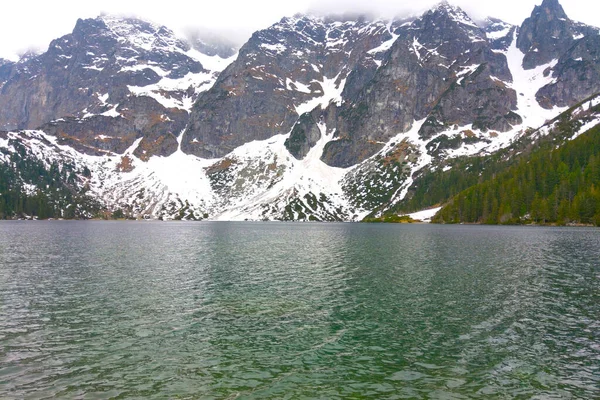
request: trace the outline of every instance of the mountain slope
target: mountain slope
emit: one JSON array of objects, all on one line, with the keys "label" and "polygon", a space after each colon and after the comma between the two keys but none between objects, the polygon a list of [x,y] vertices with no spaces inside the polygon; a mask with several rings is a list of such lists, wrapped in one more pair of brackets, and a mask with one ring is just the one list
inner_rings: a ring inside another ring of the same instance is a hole
[{"label": "mountain slope", "polygon": [[[323,157],[327,163],[337,166],[350,166],[362,161],[382,148],[383,144],[399,133],[409,131],[417,120],[427,119],[420,129],[420,136],[426,139],[454,125],[462,126],[472,123],[479,124],[483,130],[507,130],[513,125],[521,122],[519,117],[512,114],[511,110],[516,107],[516,95],[505,82],[512,78],[504,57],[492,51],[485,32],[476,25],[462,10],[444,2],[417,19],[401,26],[395,31],[398,37],[377,73],[354,101],[345,103],[339,113],[337,140],[328,146]],[[469,104],[463,109],[457,104],[476,101],[476,94],[485,90],[488,102],[484,104]]]},{"label": "mountain slope", "polygon": [[478,184],[483,181],[489,180],[523,160],[527,160],[531,154],[541,147],[553,149],[564,145],[578,134],[595,126],[599,122],[593,109],[598,100],[596,95],[566,111],[548,122],[538,129],[528,129],[519,134],[508,146],[489,154],[481,154],[474,156],[463,156],[444,160],[437,168],[425,169],[420,171],[415,183],[406,197],[391,207],[388,212],[394,214],[404,214],[445,203],[460,192]]},{"label": "mountain slope", "polygon": [[558,147],[555,140],[539,140],[539,146],[526,157],[521,156],[518,162],[487,179],[459,193],[444,206],[433,219],[434,222],[458,222],[494,224],[501,223],[578,223],[600,225],[600,99],[596,97],[562,115],[548,126],[539,134],[552,135],[554,139],[564,138],[573,139]]}]

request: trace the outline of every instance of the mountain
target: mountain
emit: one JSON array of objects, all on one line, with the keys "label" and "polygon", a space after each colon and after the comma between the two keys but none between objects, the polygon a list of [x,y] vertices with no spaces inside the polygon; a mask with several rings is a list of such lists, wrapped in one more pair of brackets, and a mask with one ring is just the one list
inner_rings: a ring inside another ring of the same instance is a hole
[{"label": "mountain", "polygon": [[[329,144],[325,150],[324,160],[331,165],[345,167],[351,166],[372,156],[397,134],[411,130],[417,121],[424,121],[418,129],[419,137],[426,140],[454,125],[463,126],[470,124],[484,131],[491,130],[507,131],[514,125],[521,123],[520,117],[511,112],[516,108],[516,93],[505,83],[511,79],[506,57],[493,51],[484,31],[475,24],[462,10],[447,3],[442,3],[437,7],[427,12],[421,17],[396,29],[397,39],[394,43],[383,65],[356,98],[345,103],[339,113],[338,128],[338,140]],[[481,92],[486,94],[484,103],[476,104]]]},{"label": "mountain", "polygon": [[38,56],[27,58],[9,66],[0,75],[0,127],[6,130],[41,129],[86,154],[121,153],[132,145],[137,138],[144,137],[136,155],[143,157],[172,154],[177,147],[176,138],[187,123],[189,110],[199,93],[211,86],[217,74],[228,62],[216,56],[210,57],[194,49],[186,42],[177,38],[170,29],[134,19],[124,19],[105,16],[94,19],[79,20],[72,33],[52,42],[46,52]]},{"label": "mountain", "polygon": [[[277,134],[289,132],[300,115],[317,107],[326,108],[331,101],[339,102],[350,74],[356,70],[365,75],[372,74],[381,58],[380,53],[372,51],[393,38],[384,21],[351,20],[347,21],[340,18],[324,18],[308,16],[297,16],[292,18],[285,18],[268,29],[256,32],[240,50],[238,57],[219,77],[214,85],[194,106],[190,123],[183,136],[182,149],[187,153],[203,157],[222,157],[241,145],[256,140],[264,140]],[[355,84],[360,84],[360,77],[355,77]]]},{"label": "mountain", "polygon": [[[361,220],[364,216],[413,211],[442,203],[477,182],[478,176],[492,170],[487,161],[523,151],[539,142],[533,133],[570,107],[600,92],[599,29],[569,20],[557,0],[544,0],[518,28],[493,17],[477,23],[460,8],[443,1],[417,18],[384,20],[352,15],[295,15],[257,32],[238,50],[227,41],[202,31],[181,39],[167,28],[138,20],[106,16],[78,21],[72,33],[52,42],[45,53],[0,63],[0,145],[0,175],[6,183],[0,189],[4,203],[3,217],[28,214],[81,218],[114,213],[136,218],[250,220]],[[460,170],[472,167],[472,174]]]},{"label": "mountain", "polygon": [[435,217],[434,222],[471,223],[556,223],[562,225],[575,223],[600,225],[600,159],[599,155],[600,143],[600,96],[595,96],[570,109],[532,134],[538,146],[516,156],[517,160],[507,167],[501,168],[494,174],[454,196]]},{"label": "mountain", "polygon": [[558,0],[543,0],[541,5],[535,7],[530,17],[525,20],[520,28],[517,46],[525,55],[523,66],[528,70],[548,63],[564,54],[573,44],[577,40],[585,36],[592,36],[598,34],[598,29],[579,23],[570,20],[564,11]]}]

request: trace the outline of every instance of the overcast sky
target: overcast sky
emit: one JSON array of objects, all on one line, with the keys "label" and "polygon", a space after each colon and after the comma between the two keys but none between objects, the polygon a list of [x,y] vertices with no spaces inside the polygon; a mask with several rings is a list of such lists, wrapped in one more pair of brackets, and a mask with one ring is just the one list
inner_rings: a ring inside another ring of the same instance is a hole
[{"label": "overcast sky", "polygon": [[[3,5],[0,14],[0,57],[12,58],[28,49],[45,50],[51,40],[71,32],[78,18],[91,18],[103,13],[122,15],[133,15],[163,24],[180,33],[190,28],[206,29],[227,35],[237,41],[243,41],[254,31],[268,26],[285,16],[308,11],[331,12],[348,11],[369,12],[389,16],[397,14],[419,13],[439,2],[439,0],[425,0],[419,2],[419,8],[414,9],[414,0],[298,0],[291,1],[281,0],[171,0],[158,2],[145,0],[89,0],[32,0],[28,1],[10,1]],[[542,0],[450,0],[450,3],[460,6],[474,18],[483,18],[488,15],[497,17],[514,24],[520,24]],[[570,18],[600,27],[600,0],[562,0],[561,4]]]}]

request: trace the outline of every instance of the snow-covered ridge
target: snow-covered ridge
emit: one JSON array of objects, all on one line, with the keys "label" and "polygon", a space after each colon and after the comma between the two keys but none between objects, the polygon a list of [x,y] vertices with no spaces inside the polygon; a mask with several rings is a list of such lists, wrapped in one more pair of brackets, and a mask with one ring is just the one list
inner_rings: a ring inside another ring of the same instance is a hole
[{"label": "snow-covered ridge", "polygon": [[108,15],[104,15],[98,18],[103,21],[109,29],[121,42],[126,41],[135,47],[143,49],[147,51],[162,49],[174,51],[176,49],[183,51],[187,51],[185,42],[177,38],[173,31],[165,27],[149,22],[133,18],[124,18]]},{"label": "snow-covered ridge", "polygon": [[[145,96],[153,98],[166,108],[178,108],[189,112],[198,95],[212,87],[220,72],[235,60],[235,56],[225,59],[217,55],[209,56],[193,48],[187,39],[177,37],[173,31],[163,26],[137,19],[104,15],[96,19],[106,25],[109,35],[116,39],[122,49],[120,54],[127,54],[126,58],[119,55],[114,59],[119,67],[119,74],[140,73],[150,69],[161,78],[157,83],[147,83],[140,86],[128,85],[130,93],[136,96]],[[89,64],[82,67],[100,74],[112,61],[104,54],[100,54],[96,48],[90,48],[87,53],[91,60]],[[173,71],[185,65],[190,65],[192,70],[184,75],[173,76]],[[88,117],[92,115],[86,111],[81,113]]]},{"label": "snow-covered ridge", "polygon": [[479,29],[479,26],[472,20],[470,16],[459,7],[455,6],[444,0],[445,1],[440,2],[435,9],[430,12],[440,12],[445,13],[452,19],[456,22],[460,24]]}]

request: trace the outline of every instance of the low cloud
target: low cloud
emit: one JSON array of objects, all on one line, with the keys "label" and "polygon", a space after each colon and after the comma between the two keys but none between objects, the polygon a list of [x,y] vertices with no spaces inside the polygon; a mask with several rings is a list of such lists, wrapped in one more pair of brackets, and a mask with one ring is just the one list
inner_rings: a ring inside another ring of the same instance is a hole
[{"label": "low cloud", "polygon": [[[0,37],[7,39],[0,41],[0,57],[13,56],[31,48],[45,50],[51,40],[71,32],[78,18],[93,18],[101,13],[135,15],[141,18],[165,25],[181,35],[193,29],[205,29],[240,44],[246,41],[254,31],[266,28],[286,16],[307,12],[322,14],[364,14],[388,18],[396,16],[419,15],[440,1],[432,0],[417,3],[406,0],[298,0],[291,2],[276,0],[255,0],[251,2],[237,0],[206,2],[190,2],[186,0],[172,0],[167,3],[155,3],[139,0],[111,0],[95,1],[57,0],[50,2],[43,0],[33,0],[29,2],[14,2],[0,14]],[[473,19],[480,20],[488,16],[493,16],[514,24],[520,24],[542,0],[510,0],[496,1],[456,0],[450,2],[463,8]],[[561,4],[570,18],[600,27],[600,3],[596,0],[562,0]]]}]

